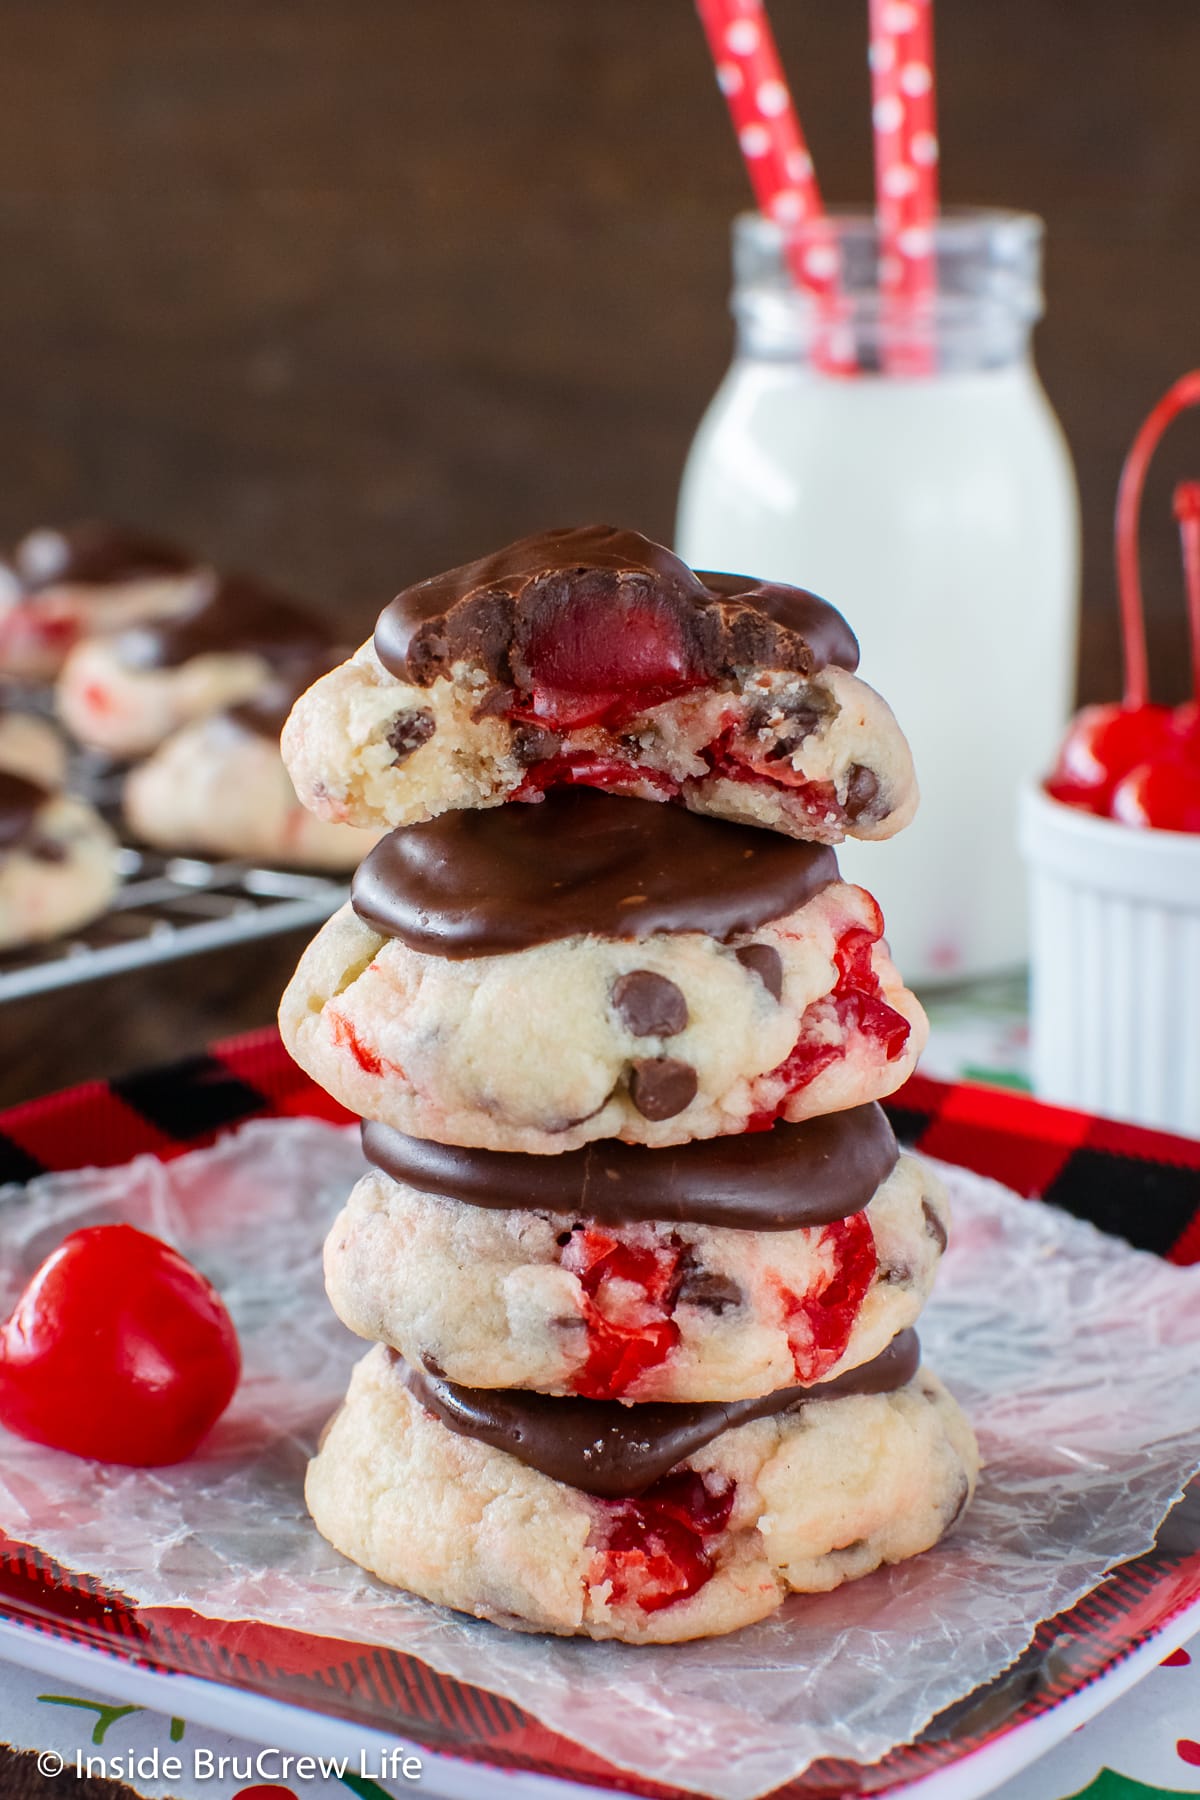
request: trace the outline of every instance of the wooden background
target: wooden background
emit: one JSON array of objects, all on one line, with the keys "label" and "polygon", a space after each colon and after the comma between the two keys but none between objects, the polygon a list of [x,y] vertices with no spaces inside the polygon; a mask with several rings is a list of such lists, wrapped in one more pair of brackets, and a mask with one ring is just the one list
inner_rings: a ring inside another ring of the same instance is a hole
[{"label": "wooden background", "polygon": [[[399,586],[543,523],[609,517],[669,539],[681,462],[693,428],[729,357],[727,224],[748,190],[688,0],[9,0],[0,0],[0,537],[92,510],[172,530],[216,557],[271,572],[360,629]],[[1195,0],[937,0],[945,199],[1032,208],[1048,220],[1050,312],[1037,340],[1040,366],[1076,453],[1086,514],[1082,696],[1115,695],[1119,678],[1109,535],[1117,472],[1133,429],[1164,386],[1200,356],[1200,9]],[[4,1079],[0,1099],[193,1048],[218,1031],[268,1019],[295,941],[14,1008],[0,1029],[20,1032],[24,1058]],[[868,202],[871,179],[863,5],[854,0],[771,0],[779,37],[830,201]],[[1200,421],[1178,428],[1149,491],[1146,569],[1160,695],[1181,697],[1187,660],[1169,483],[1200,468]],[[1013,661],[1014,720],[1020,719],[1020,664]]]}]

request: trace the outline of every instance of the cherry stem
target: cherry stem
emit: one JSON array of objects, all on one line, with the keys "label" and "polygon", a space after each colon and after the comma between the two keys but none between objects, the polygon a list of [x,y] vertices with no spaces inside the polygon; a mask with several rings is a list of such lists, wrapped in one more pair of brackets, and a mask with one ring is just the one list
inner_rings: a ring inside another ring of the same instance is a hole
[{"label": "cherry stem", "polygon": [[1193,696],[1200,704],[1200,481],[1186,481],[1178,484],[1174,494],[1174,514],[1179,523],[1190,633]]},{"label": "cherry stem", "polygon": [[1140,509],[1148,465],[1166,429],[1181,412],[1200,402],[1200,370],[1193,370],[1176,381],[1147,417],[1134,439],[1122,471],[1116,505],[1115,542],[1125,670],[1124,705],[1132,709],[1144,706],[1149,702],[1149,677],[1139,552]]}]

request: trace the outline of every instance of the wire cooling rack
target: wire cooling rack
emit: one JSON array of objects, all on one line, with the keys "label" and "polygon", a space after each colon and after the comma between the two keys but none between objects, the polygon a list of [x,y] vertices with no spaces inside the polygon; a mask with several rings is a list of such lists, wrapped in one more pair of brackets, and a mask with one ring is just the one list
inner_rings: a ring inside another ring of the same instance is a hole
[{"label": "wire cooling rack", "polygon": [[349,897],[349,886],[336,879],[231,861],[215,862],[196,858],[170,857],[126,846],[119,853],[119,868],[124,880],[103,916],[69,936],[0,956],[0,1002],[323,922]]},{"label": "wire cooling rack", "polygon": [[[350,896],[345,877],[260,866],[241,861],[164,854],[130,843],[120,807],[125,770],[97,753],[74,752],[68,789],[93,804],[123,841],[116,861],[122,883],[102,915],[68,936],[0,954],[0,1003],[323,922]],[[20,688],[19,705],[52,717],[49,698]],[[8,695],[0,681],[0,706]]]}]

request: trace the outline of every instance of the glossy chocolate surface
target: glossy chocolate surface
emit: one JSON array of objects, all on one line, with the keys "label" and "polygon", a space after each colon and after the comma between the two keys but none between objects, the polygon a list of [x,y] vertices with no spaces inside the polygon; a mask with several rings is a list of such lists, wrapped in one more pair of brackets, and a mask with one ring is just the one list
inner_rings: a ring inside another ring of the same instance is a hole
[{"label": "glossy chocolate surface", "polygon": [[546,1212],[617,1227],[644,1220],[760,1231],[783,1231],[830,1224],[862,1210],[896,1165],[900,1151],[882,1108],[873,1103],[795,1123],[778,1123],[768,1131],[725,1136],[654,1149],[605,1138],[561,1155],[543,1156],[450,1146],[411,1137],[378,1122],[363,1122],[362,1143],[368,1160],[394,1179],[419,1190],[487,1208]]},{"label": "glossy chocolate surface", "polygon": [[25,535],[4,564],[14,585],[28,595],[57,584],[104,585],[183,573],[195,566],[195,559],[178,546],[149,534],[101,521],[88,520],[67,528],[40,528]]},{"label": "glossy chocolate surface", "polygon": [[912,1329],[902,1331],[876,1359],[813,1387],[789,1387],[758,1398],[730,1402],[634,1404],[548,1396],[523,1390],[491,1390],[463,1387],[407,1363],[395,1352],[390,1352],[397,1373],[419,1403],[451,1430],[501,1450],[559,1482],[595,1495],[612,1498],[634,1496],[730,1428],[852,1395],[881,1395],[903,1387],[916,1374],[920,1361],[919,1339]]},{"label": "glossy chocolate surface", "polygon": [[118,635],[115,641],[116,655],[130,669],[172,668],[202,654],[255,654],[274,667],[288,664],[326,648],[329,633],[289,598],[249,577],[204,570],[196,576],[194,601],[182,612],[141,623]]},{"label": "glossy chocolate surface", "polygon": [[656,802],[615,796],[584,788],[552,790],[542,801],[447,813],[431,821],[401,828],[382,838],[357,870],[352,889],[355,912],[371,927],[420,951],[453,958],[493,955],[584,934],[623,938],[699,930],[724,941],[793,912],[838,878],[836,856],[828,846],[799,842],[770,831],[716,820]]},{"label": "glossy chocolate surface", "polygon": [[649,618],[657,635],[669,634],[677,656],[675,673],[682,688],[728,678],[737,667],[758,666],[810,674],[831,665],[856,669],[859,645],[839,612],[805,590],[737,575],[696,574],[664,547],[633,531],[598,525],[548,531],[522,539],[488,556],[404,589],[379,616],[373,641],[382,664],[401,680],[426,686],[462,658],[477,664],[493,679],[527,692],[534,684],[530,663],[548,631],[571,630],[575,608],[608,607],[615,631]]}]

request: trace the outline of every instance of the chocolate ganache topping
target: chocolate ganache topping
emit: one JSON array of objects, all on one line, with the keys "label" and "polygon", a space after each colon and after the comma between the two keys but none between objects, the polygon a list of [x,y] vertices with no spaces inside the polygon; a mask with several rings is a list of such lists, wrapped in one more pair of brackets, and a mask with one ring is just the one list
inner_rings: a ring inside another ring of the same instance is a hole
[{"label": "chocolate ganache topping", "polygon": [[241,653],[257,655],[273,667],[286,666],[306,655],[325,650],[329,633],[288,597],[250,577],[205,569],[196,574],[194,599],[184,611],[135,625],[116,637],[115,650],[120,661],[130,669],[172,668],[200,655]]},{"label": "chocolate ganache topping", "polygon": [[58,584],[104,585],[183,573],[195,566],[195,558],[174,544],[143,532],[91,519],[64,529],[42,527],[27,534],[18,544],[4,565],[11,584],[27,595]]},{"label": "chocolate ganache topping", "polygon": [[874,1103],[796,1123],[778,1123],[768,1132],[737,1134],[654,1149],[606,1138],[557,1156],[540,1156],[451,1146],[411,1137],[378,1122],[363,1121],[361,1143],[369,1161],[389,1176],[416,1189],[486,1208],[536,1211],[590,1219],[608,1228],[648,1220],[758,1231],[786,1231],[836,1222],[862,1210],[895,1167],[900,1150],[882,1109]]},{"label": "chocolate ganache topping", "polygon": [[51,792],[36,782],[10,771],[0,769],[0,851],[13,848],[31,835],[35,827],[36,815],[52,797]]},{"label": "chocolate ganache topping", "polygon": [[802,1408],[808,1404],[855,1395],[876,1395],[895,1391],[912,1379],[921,1363],[917,1333],[904,1330],[872,1361],[811,1387],[792,1386],[758,1398],[727,1402],[635,1404],[549,1396],[529,1391],[465,1388],[407,1363],[394,1350],[388,1353],[398,1374],[419,1404],[455,1433],[487,1443],[557,1481],[599,1497],[633,1497],[730,1428]]},{"label": "chocolate ganache topping", "polygon": [[841,615],[822,599],[802,589],[740,576],[696,574],[673,553],[637,532],[598,525],[548,531],[520,540],[493,554],[403,590],[380,614],[373,641],[382,665],[403,681],[426,687],[463,658],[482,667],[493,680],[527,693],[537,685],[554,686],[555,646],[595,630],[596,609],[603,609],[603,642],[628,666],[634,682],[652,666],[657,697],[730,678],[737,668],[762,667],[809,675],[832,664],[853,671],[858,663],[858,643]]},{"label": "chocolate ganache topping", "polygon": [[585,933],[624,939],[699,930],[726,941],[794,911],[839,877],[832,849],[696,814],[657,802],[614,796],[581,787],[551,791],[542,802],[446,813],[431,821],[400,828],[383,837],[361,864],[352,883],[353,910],[372,928],[417,950],[454,959],[505,953]]}]

